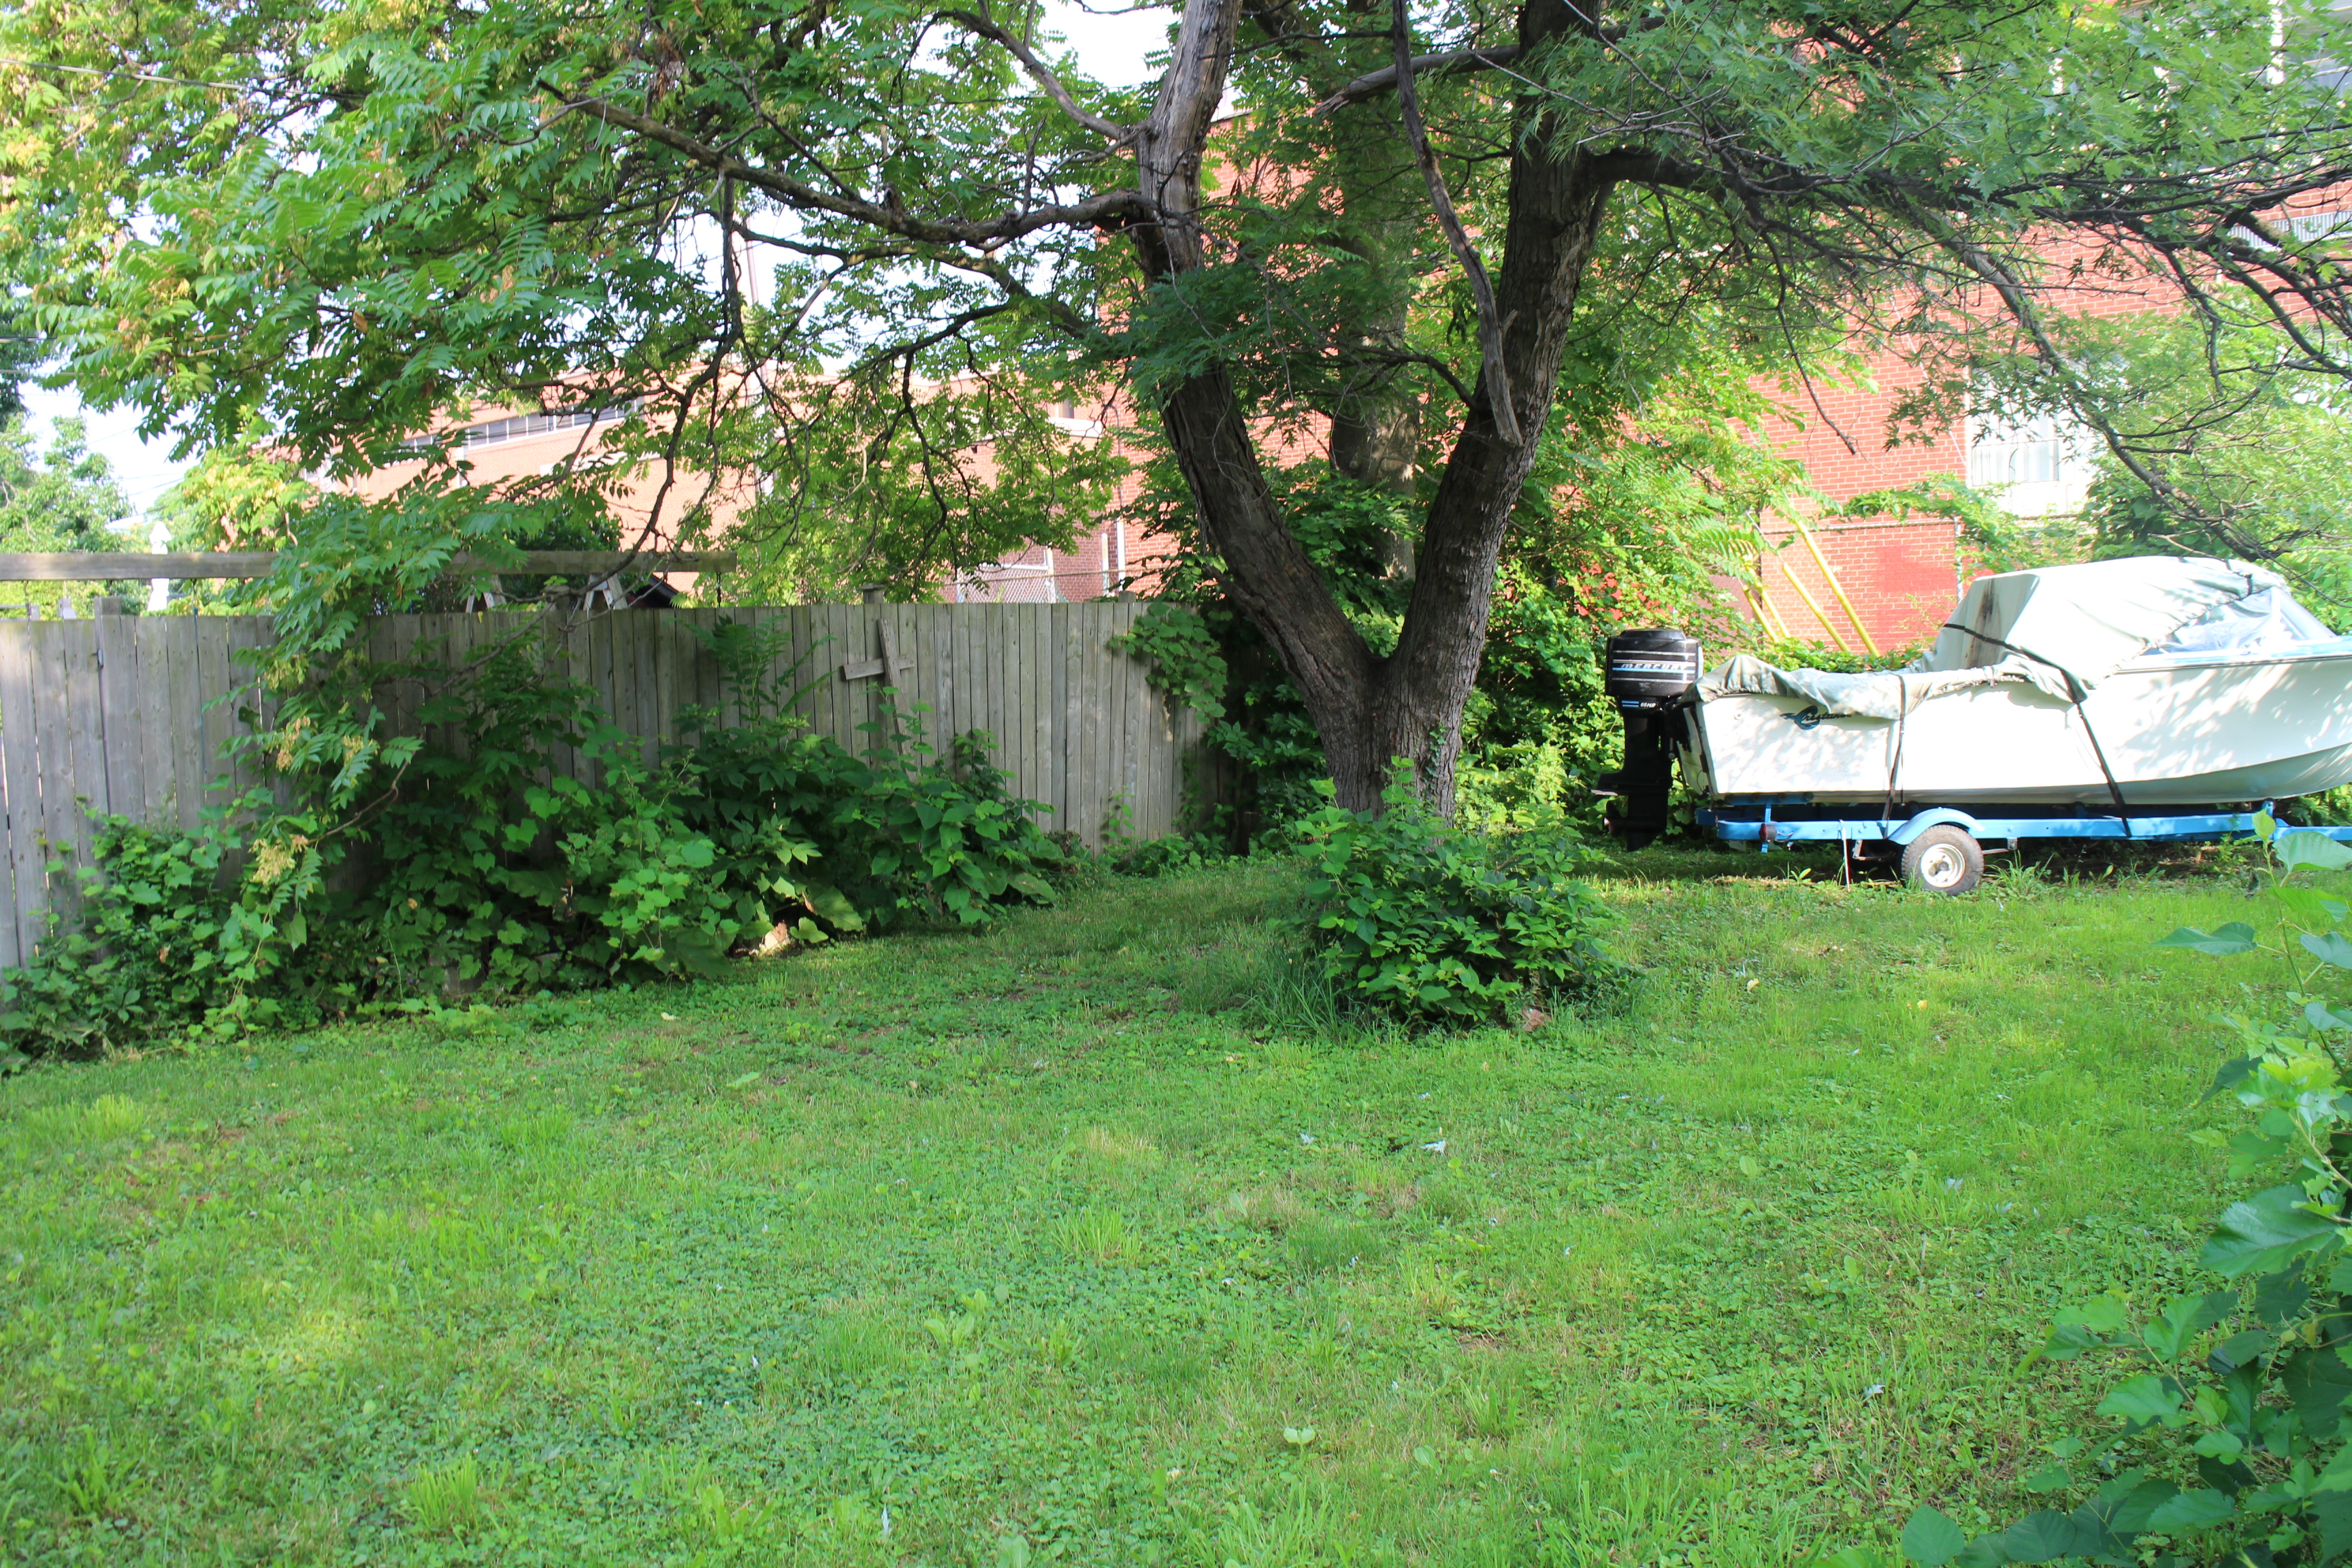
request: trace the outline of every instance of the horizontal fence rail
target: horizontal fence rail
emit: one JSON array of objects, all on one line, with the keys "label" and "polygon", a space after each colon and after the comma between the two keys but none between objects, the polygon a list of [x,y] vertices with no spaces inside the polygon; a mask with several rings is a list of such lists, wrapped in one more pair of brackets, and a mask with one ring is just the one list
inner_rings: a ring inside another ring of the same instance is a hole
[{"label": "horizontal fence rail", "polygon": [[[649,758],[690,706],[716,707],[727,724],[743,717],[695,633],[728,621],[787,626],[797,710],[815,731],[860,753],[878,743],[892,704],[937,748],[968,730],[988,731],[1014,795],[1041,804],[1040,821],[1097,847],[1115,832],[1151,837],[1178,829],[1202,723],[1147,683],[1144,665],[1108,646],[1142,616],[1140,603],[1102,600],[1075,604],[922,605],[608,611],[569,626],[527,612],[379,616],[370,624],[370,654],[385,662],[428,658],[458,668],[509,637],[562,635],[561,667],[588,687],[616,726],[645,739]],[[224,752],[245,725],[226,697],[250,678],[236,654],[271,641],[267,617],[106,616],[75,621],[0,621],[0,806],[5,807],[6,897],[0,904],[0,966],[19,964],[43,933],[51,909],[72,912],[73,875],[47,876],[50,859],[89,865],[91,813],[116,813],[162,826],[195,827],[205,807],[226,805],[262,780],[248,768],[233,776]],[[393,682],[378,693],[392,734],[415,733],[421,689]],[[443,725],[430,738],[459,750],[467,738]],[[585,778],[581,758],[559,753],[555,768]]]},{"label": "horizontal fence rail", "polygon": [[[275,552],[228,552],[152,553],[70,552],[0,552],[0,582],[250,579],[269,576],[277,560]],[[505,562],[469,552],[453,554],[446,569],[452,573],[497,573],[521,575],[606,575],[643,572],[726,572],[737,563],[732,552],[523,552]]]}]

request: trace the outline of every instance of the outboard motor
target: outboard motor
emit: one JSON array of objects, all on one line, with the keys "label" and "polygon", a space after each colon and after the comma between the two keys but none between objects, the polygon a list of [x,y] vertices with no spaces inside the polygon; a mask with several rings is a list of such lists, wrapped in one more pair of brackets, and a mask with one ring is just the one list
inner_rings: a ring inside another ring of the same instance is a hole
[{"label": "outboard motor", "polygon": [[1669,825],[1675,721],[1672,705],[1695,685],[1703,668],[1699,641],[1678,629],[1651,628],[1624,631],[1608,640],[1605,656],[1605,690],[1617,705],[1625,727],[1623,768],[1600,776],[1592,784],[1596,794],[1615,797],[1604,816],[1608,830],[1620,836],[1628,848],[1641,848],[1660,836]]}]

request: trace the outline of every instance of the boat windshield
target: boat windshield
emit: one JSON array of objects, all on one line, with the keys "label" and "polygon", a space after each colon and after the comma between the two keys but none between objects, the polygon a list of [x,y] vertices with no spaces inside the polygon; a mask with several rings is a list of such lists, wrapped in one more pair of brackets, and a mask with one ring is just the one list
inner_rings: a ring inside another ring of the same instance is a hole
[{"label": "boat windshield", "polygon": [[2169,638],[2147,649],[2149,656],[2274,649],[2336,640],[2336,636],[2284,589],[2273,586],[2213,605],[2202,616],[2178,629]]}]

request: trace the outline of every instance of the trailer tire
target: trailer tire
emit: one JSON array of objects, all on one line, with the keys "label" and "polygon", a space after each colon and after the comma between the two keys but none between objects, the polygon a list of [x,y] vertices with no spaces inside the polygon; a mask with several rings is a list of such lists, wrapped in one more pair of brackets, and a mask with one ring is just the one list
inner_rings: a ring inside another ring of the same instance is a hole
[{"label": "trailer tire", "polygon": [[1970,835],[1948,823],[1928,827],[1903,849],[1902,870],[1906,880],[1922,890],[1947,895],[1963,894],[1979,887],[1983,872],[1982,848]]}]

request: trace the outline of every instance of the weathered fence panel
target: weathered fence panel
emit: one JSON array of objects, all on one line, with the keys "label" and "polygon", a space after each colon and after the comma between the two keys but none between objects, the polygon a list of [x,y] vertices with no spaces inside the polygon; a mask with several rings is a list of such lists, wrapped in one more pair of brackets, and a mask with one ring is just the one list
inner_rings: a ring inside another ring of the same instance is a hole
[{"label": "weathered fence panel", "polygon": [[[611,612],[576,622],[549,655],[590,689],[616,725],[645,739],[649,756],[691,705],[719,706],[730,722],[741,715],[696,636],[725,620],[787,621],[798,710],[816,731],[861,752],[878,743],[892,702],[935,745],[972,728],[990,731],[1014,793],[1045,807],[1039,819],[1097,847],[1123,812],[1128,833],[1148,837],[1178,829],[1202,725],[1146,683],[1144,666],[1108,647],[1144,612],[1135,602],[1106,600],[1073,604],[845,605]],[[266,617],[100,616],[76,621],[0,621],[0,789],[6,883],[0,887],[0,966],[18,964],[42,932],[51,906],[66,912],[75,891],[71,873],[48,878],[47,863],[88,864],[89,812],[115,813],[188,829],[259,780],[249,767],[232,773],[224,749],[247,724],[233,692],[250,677],[235,654],[268,642]],[[527,612],[381,616],[369,628],[369,653],[379,660],[407,660],[437,645],[459,662],[511,636],[558,637],[557,622]],[[403,682],[378,692],[392,734],[418,732],[423,690]],[[569,752],[554,759],[558,770],[585,778],[583,762]],[[434,738],[452,746],[465,740],[444,724]]]}]

